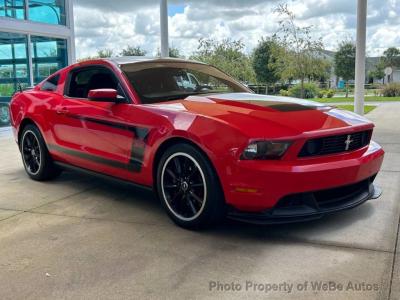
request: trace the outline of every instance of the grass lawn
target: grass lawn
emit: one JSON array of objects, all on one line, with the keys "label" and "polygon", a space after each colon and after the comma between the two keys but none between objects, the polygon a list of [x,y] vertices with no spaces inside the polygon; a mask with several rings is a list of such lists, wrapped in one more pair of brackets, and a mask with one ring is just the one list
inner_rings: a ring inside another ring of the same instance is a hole
[{"label": "grass lawn", "polygon": [[[318,98],[310,99],[310,100],[319,102],[324,103],[332,103],[349,102],[353,102],[355,98],[351,97],[347,97],[349,98],[343,97],[335,97],[333,98]],[[365,99],[366,102],[370,102],[389,101],[400,101],[400,97],[389,97],[371,96],[366,96]]]},{"label": "grass lawn", "polygon": [[[354,105],[337,105],[337,107],[343,109],[354,112]],[[367,105],[365,106],[364,107],[364,113],[367,114],[376,108],[376,106],[371,105]]]}]

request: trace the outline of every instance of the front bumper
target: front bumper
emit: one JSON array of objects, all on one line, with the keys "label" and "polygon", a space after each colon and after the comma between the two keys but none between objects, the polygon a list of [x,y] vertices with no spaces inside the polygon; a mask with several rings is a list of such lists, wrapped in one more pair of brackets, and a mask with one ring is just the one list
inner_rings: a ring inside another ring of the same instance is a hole
[{"label": "front bumper", "polygon": [[[377,143],[373,142],[367,147],[353,152],[340,155],[321,156],[317,158],[275,161],[239,161],[230,170],[230,175],[222,181],[227,204],[237,211],[252,213],[263,213],[276,207],[281,200],[292,195],[306,194],[315,191],[330,190],[355,184],[372,179],[379,171],[383,161],[384,151]],[[372,192],[367,195],[363,195],[362,199],[356,200],[354,204],[368,200],[371,196]]]},{"label": "front bumper", "polygon": [[378,187],[373,184],[375,176],[369,178],[358,183],[337,188],[319,191],[290,195],[283,198],[278,202],[276,206],[271,209],[259,213],[241,212],[233,209],[229,212],[228,217],[235,220],[257,224],[276,224],[300,222],[319,219],[326,215],[353,208],[362,204],[368,200],[379,198],[382,192]]}]

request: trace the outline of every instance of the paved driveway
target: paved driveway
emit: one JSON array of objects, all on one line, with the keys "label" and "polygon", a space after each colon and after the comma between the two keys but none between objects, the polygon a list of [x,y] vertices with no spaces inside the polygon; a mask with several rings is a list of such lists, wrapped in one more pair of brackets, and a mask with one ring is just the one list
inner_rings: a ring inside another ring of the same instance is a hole
[{"label": "paved driveway", "polygon": [[7,132],[0,132],[0,299],[119,298],[153,299],[204,298],[268,298],[334,299],[400,299],[400,284],[399,253],[396,249],[400,211],[400,111],[396,105],[383,104],[368,116],[377,123],[375,139],[383,144],[387,153],[383,169],[376,181],[384,190],[383,197],[352,210],[309,223],[281,226],[252,226],[229,222],[214,231],[192,232],[181,229],[171,223],[152,194],[132,187],[74,173],[65,173],[56,181],[45,183],[32,182],[25,175],[16,146]]}]

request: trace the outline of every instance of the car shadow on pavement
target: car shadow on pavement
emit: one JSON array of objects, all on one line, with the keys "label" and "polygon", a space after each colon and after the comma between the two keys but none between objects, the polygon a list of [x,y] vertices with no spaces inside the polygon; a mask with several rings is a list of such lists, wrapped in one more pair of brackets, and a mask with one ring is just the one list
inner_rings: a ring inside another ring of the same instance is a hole
[{"label": "car shadow on pavement", "polygon": [[[66,185],[74,185],[78,180],[83,186],[86,196],[74,199],[75,203],[74,210],[69,210],[60,204],[56,213],[60,214],[71,215],[71,211],[78,216],[91,216],[117,221],[135,222],[152,225],[158,224],[162,218],[161,225],[166,226],[177,227],[168,218],[155,194],[151,191],[143,189],[117,181],[109,180],[75,172],[65,172],[58,178],[45,184],[55,185],[59,184]],[[207,235],[217,238],[222,237],[226,240],[232,239],[255,240],[282,241],[289,239],[293,241],[297,239],[301,241],[310,236],[324,236],[339,235],[356,223],[367,219],[373,214],[375,209],[373,204],[368,202],[360,206],[350,210],[330,215],[318,220],[299,223],[272,225],[260,225],[244,223],[227,219],[217,227],[202,231],[201,235]],[[9,174],[12,178],[22,177],[23,170],[17,174]],[[145,221],[140,217],[146,213]],[[67,199],[59,201],[67,201]]]},{"label": "car shadow on pavement", "polygon": [[291,242],[296,239],[303,240],[304,238],[309,239],[316,236],[323,237],[338,235],[350,228],[356,223],[364,220],[370,218],[374,213],[375,208],[371,203],[367,202],[360,206],[353,209],[329,215],[317,220],[302,222],[284,224],[264,225],[244,223],[228,219],[215,230],[215,234],[218,234],[222,236],[233,235],[237,237],[249,237],[259,238],[261,237],[273,240],[284,240],[290,238]]}]

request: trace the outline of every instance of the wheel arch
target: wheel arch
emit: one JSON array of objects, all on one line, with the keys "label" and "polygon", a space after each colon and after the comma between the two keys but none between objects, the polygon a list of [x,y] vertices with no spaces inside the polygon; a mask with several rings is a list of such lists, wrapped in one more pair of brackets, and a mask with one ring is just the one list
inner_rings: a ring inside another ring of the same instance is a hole
[{"label": "wheel arch", "polygon": [[24,118],[21,122],[18,129],[18,141],[17,139],[18,145],[20,145],[21,137],[22,133],[24,129],[27,125],[33,125],[37,127],[40,130],[38,126],[32,119],[27,117],[28,118]]},{"label": "wheel arch", "polygon": [[217,176],[222,193],[224,193],[219,174],[212,160],[205,150],[201,148],[198,144],[189,139],[182,137],[171,137],[160,144],[155,153],[153,161],[152,169],[153,187],[156,192],[157,188],[157,169],[163,153],[170,147],[174,145],[182,143],[190,145],[197,149],[201,153],[202,153],[209,162],[212,168]]}]

